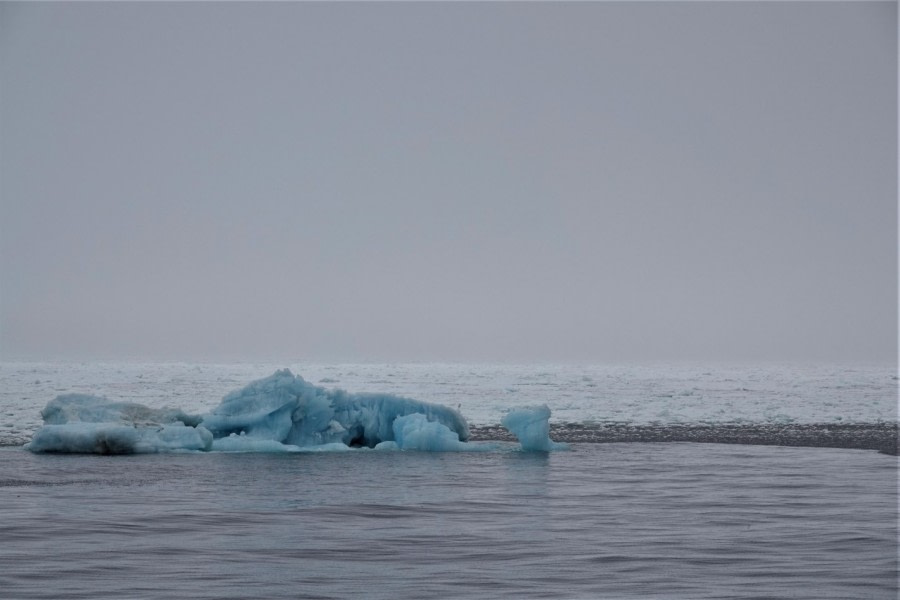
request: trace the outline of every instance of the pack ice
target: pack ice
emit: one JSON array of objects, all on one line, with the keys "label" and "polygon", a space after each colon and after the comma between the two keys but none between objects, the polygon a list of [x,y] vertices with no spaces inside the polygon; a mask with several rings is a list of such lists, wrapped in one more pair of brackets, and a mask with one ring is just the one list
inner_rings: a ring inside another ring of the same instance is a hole
[{"label": "pack ice", "polygon": [[[61,395],[49,402],[41,413],[44,423],[25,448],[33,452],[120,454],[182,451],[240,451],[251,452],[344,450],[358,448],[441,451],[488,450],[495,446],[468,442],[469,430],[465,418],[457,411],[448,407],[387,394],[357,394],[313,385],[285,368],[225,396],[220,405],[209,414],[191,415],[176,409],[153,409],[136,403],[116,402],[95,396],[76,394]],[[545,406],[538,409],[517,409],[510,430],[522,439],[524,450],[549,450],[554,448],[548,437],[550,411]]]}]

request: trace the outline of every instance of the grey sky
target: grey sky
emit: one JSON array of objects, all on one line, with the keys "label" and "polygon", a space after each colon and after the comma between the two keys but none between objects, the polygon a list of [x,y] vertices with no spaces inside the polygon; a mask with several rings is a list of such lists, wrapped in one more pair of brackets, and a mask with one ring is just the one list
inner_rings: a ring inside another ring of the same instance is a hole
[{"label": "grey sky", "polygon": [[897,6],[895,2],[811,3],[173,3],[1,3],[0,16],[0,357],[549,360],[721,359],[894,360],[897,340]]}]

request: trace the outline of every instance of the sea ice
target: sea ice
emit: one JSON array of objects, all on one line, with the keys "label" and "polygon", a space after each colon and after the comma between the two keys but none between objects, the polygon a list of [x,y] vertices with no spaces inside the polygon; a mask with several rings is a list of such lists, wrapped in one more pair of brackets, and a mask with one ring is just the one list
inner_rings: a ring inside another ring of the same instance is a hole
[{"label": "sea ice", "polygon": [[544,451],[559,450],[567,448],[565,444],[553,442],[549,437],[549,420],[551,413],[550,409],[545,405],[513,409],[504,416],[500,424],[514,434],[519,441],[523,450],[530,451]]},{"label": "sea ice", "polygon": [[[101,397],[77,394],[62,395],[51,401],[42,412],[44,424],[25,447],[32,452],[57,452],[118,454],[185,451],[260,452],[334,451],[354,448],[375,448],[382,450],[461,451],[495,449],[495,444],[467,443],[469,432],[467,422],[458,411],[448,407],[387,394],[357,394],[316,386],[284,369],[226,395],[219,406],[206,415],[191,415],[174,408],[153,409],[136,403],[114,402]],[[522,409],[509,413],[503,424],[517,435],[525,450],[545,451],[562,447],[548,440],[550,409],[545,406],[536,409]]]},{"label": "sea ice", "polygon": [[71,423],[46,425],[37,431],[25,448],[34,452],[54,452],[108,454],[126,454],[183,451],[210,451],[213,441],[213,435],[201,426],[193,427],[178,423],[149,426],[132,426],[109,423],[94,423],[72,422]]},{"label": "sea ice", "polygon": [[274,440],[285,444],[302,447],[315,446],[340,442],[347,446],[372,448],[381,442],[394,440],[394,421],[399,417],[415,414],[423,415],[428,421],[443,425],[461,442],[469,438],[468,425],[460,413],[452,408],[386,394],[353,394],[337,389],[326,389],[309,383],[285,369],[225,396],[221,404],[202,420],[202,426],[210,430],[216,439],[235,434],[243,434],[249,438]]},{"label": "sea ice", "polygon": [[[396,418],[393,422],[394,442],[399,450],[440,451],[481,451],[494,449],[496,445],[460,441],[457,435],[446,426],[439,422],[429,421],[424,414],[412,414]],[[390,448],[380,443],[377,449],[385,449]]]},{"label": "sea ice", "polygon": [[173,409],[154,409],[135,403],[113,402],[101,397],[79,394],[60,395],[49,403],[41,412],[45,425],[35,433],[31,441],[24,447],[35,452],[64,452],[110,454],[123,454],[186,450],[209,450],[214,436],[200,424],[201,418]]},{"label": "sea ice", "polygon": [[154,409],[137,403],[115,402],[97,396],[81,394],[65,394],[51,400],[41,412],[45,424],[63,424],[76,422],[91,423],[117,423],[137,426],[179,422],[186,425],[195,426],[201,422],[201,417],[187,414],[180,410],[168,408]]}]

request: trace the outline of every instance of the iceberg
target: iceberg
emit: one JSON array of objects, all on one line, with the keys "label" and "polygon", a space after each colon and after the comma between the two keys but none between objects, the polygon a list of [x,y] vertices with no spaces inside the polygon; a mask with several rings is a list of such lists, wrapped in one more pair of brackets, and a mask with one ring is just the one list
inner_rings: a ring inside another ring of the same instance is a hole
[{"label": "iceberg", "polygon": [[113,402],[101,397],[81,394],[59,395],[40,412],[45,424],[25,447],[35,452],[56,452],[114,454],[126,454],[171,451],[210,450],[213,439],[213,434],[200,425],[202,418],[174,409],[153,409],[137,403]]},{"label": "iceberg", "polygon": [[[354,393],[317,386],[284,369],[226,395],[215,409],[205,415],[192,415],[173,408],[156,409],[133,403],[111,401],[102,397],[79,394],[62,395],[49,402],[41,413],[44,423],[25,448],[33,452],[124,454],[185,451],[256,452],[346,451],[354,448],[388,450],[447,451],[492,450],[497,445],[468,442],[469,430],[466,420],[458,411],[448,407],[388,394]],[[545,405],[537,416],[527,408],[507,415],[503,423],[520,439],[523,449],[543,451],[560,447],[549,440],[549,409]]]},{"label": "iceberg", "polygon": [[566,444],[554,442],[549,438],[549,419],[551,415],[550,409],[545,405],[533,407],[514,408],[503,417],[501,424],[512,433],[519,441],[523,450],[529,451],[548,452],[554,450],[562,450],[567,448]]},{"label": "iceberg", "polygon": [[53,452],[111,454],[129,454],[180,451],[210,451],[213,440],[212,434],[202,427],[192,427],[181,424],[169,424],[152,427],[146,426],[141,427],[99,423],[71,423],[58,425],[46,425],[36,432],[31,441],[24,447],[34,452]]},{"label": "iceberg", "polygon": [[353,394],[337,389],[327,389],[309,383],[285,369],[225,396],[220,405],[202,419],[200,425],[210,431],[216,439],[236,434],[255,439],[274,440],[284,444],[301,447],[318,446],[340,442],[347,446],[373,448],[381,442],[394,441],[394,421],[400,417],[419,414],[429,421],[443,425],[462,443],[469,438],[468,424],[461,414],[452,408],[387,394]]}]

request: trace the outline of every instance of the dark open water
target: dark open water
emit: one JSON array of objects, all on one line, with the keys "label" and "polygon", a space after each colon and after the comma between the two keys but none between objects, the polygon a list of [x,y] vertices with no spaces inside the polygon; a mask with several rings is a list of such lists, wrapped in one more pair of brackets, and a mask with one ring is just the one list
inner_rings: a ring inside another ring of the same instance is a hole
[{"label": "dark open water", "polygon": [[897,458],[872,451],[703,444],[574,444],[572,451],[538,455],[518,452],[469,453],[355,452],[324,454],[182,454],[107,457],[36,455],[14,448],[0,449],[0,595],[4,598],[371,598],[786,598],[895,599],[897,595]]}]

